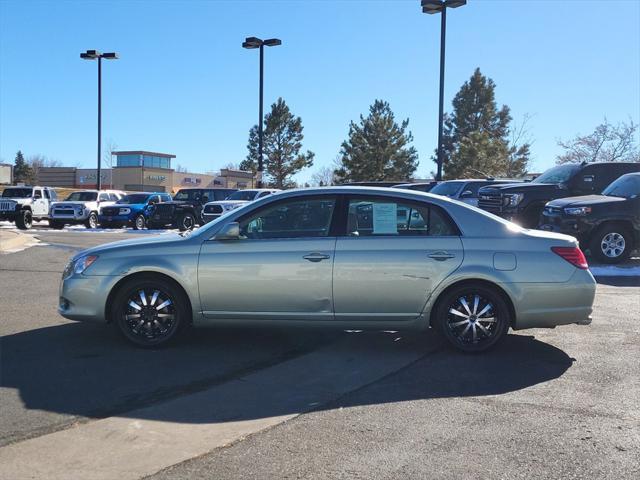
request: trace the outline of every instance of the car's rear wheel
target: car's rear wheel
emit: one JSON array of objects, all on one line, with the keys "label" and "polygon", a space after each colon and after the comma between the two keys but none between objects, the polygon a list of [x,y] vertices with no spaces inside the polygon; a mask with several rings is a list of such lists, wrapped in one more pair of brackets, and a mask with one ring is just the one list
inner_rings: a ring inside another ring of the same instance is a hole
[{"label": "car's rear wheel", "polygon": [[98,217],[96,213],[95,212],[91,212],[89,216],[85,222],[85,227],[89,229],[94,229],[98,227]]},{"label": "car's rear wheel", "polygon": [[19,212],[16,218],[15,222],[18,229],[26,230],[32,228],[33,221],[32,212],[29,210],[24,210]]},{"label": "car's rear wheel", "polygon": [[141,230],[145,228],[146,222],[145,218],[142,214],[138,214],[135,218],[133,226],[135,230]]},{"label": "car's rear wheel", "polygon": [[591,238],[590,249],[592,256],[600,262],[610,264],[619,263],[629,258],[632,248],[633,238],[629,230],[622,225],[618,224],[607,224],[598,228]]},{"label": "car's rear wheel", "polygon": [[165,279],[157,277],[141,277],[127,282],[119,289],[114,298],[111,320],[126,339],[138,346],[148,348],[164,346],[172,342],[178,335],[184,326],[189,324],[190,309],[188,300],[183,292],[173,283]]},{"label": "car's rear wheel", "polygon": [[466,284],[452,289],[439,299],[435,314],[435,322],[438,329],[451,345],[464,352],[478,352],[485,351],[493,347],[505,337],[511,322],[511,315],[507,304],[501,295],[494,289],[481,284]]},{"label": "car's rear wheel", "polygon": [[180,231],[184,231],[193,229],[196,224],[195,217],[190,213],[184,213],[179,217],[178,222],[178,227]]}]

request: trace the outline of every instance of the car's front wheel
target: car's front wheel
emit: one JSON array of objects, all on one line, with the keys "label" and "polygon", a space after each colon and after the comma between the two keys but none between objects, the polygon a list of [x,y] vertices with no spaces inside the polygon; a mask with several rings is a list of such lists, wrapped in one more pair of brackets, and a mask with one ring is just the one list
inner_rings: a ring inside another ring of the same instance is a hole
[{"label": "car's front wheel", "polygon": [[135,230],[141,230],[145,228],[146,222],[145,218],[142,214],[138,214],[135,218],[133,226]]},{"label": "car's front wheel", "polygon": [[458,349],[467,352],[478,352],[485,351],[493,347],[505,337],[511,322],[511,315],[507,304],[501,295],[494,289],[481,284],[466,284],[452,289],[439,299],[435,314],[435,325],[449,343]]},{"label": "car's front wheel", "polygon": [[85,227],[89,229],[94,229],[98,227],[98,217],[96,213],[95,212],[91,212],[89,216],[85,222]]},{"label": "car's front wheel", "polygon": [[619,263],[627,259],[631,254],[633,240],[632,235],[627,228],[618,224],[606,224],[597,229],[593,235],[590,242],[590,249],[592,256],[602,263],[612,264]]},{"label": "car's front wheel", "polygon": [[190,213],[184,213],[179,217],[178,222],[178,227],[180,231],[184,231],[193,229],[196,224],[195,217]]},{"label": "car's front wheel", "polygon": [[24,210],[19,212],[16,218],[15,222],[18,229],[25,230],[32,228],[33,221],[32,212],[29,210]]},{"label": "car's front wheel", "polygon": [[180,288],[164,278],[149,276],[130,280],[120,288],[113,299],[111,320],[126,339],[138,346],[146,348],[160,347],[168,344],[176,338],[185,325],[189,325],[191,312],[187,298]]}]

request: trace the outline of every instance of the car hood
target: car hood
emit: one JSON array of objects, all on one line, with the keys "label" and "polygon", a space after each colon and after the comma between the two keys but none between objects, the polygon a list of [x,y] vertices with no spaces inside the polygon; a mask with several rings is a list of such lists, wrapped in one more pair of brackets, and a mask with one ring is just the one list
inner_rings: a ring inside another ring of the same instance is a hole
[{"label": "car hood", "polygon": [[97,203],[94,201],[81,202],[69,201],[62,201],[60,202],[56,202],[52,203],[52,206],[57,206],[57,207],[61,206],[72,207],[83,207],[87,204],[92,203]]},{"label": "car hood", "polygon": [[142,208],[147,204],[119,204],[113,203],[115,204],[105,205],[105,207],[129,208],[132,209],[138,209]]},{"label": "car hood", "polygon": [[207,204],[214,205],[242,205],[250,202],[247,200],[222,200],[220,201],[216,201],[210,202]]},{"label": "car hood", "polygon": [[78,258],[85,255],[101,255],[124,247],[128,248],[138,246],[143,247],[147,247],[151,245],[165,243],[170,243],[178,241],[183,241],[189,237],[184,237],[178,233],[168,233],[166,234],[147,236],[146,235],[140,238],[136,238],[118,241],[104,244],[84,250],[75,255],[74,259]]},{"label": "car hood", "polygon": [[558,199],[552,201],[547,204],[550,206],[562,208],[572,206],[570,207],[588,206],[602,204],[612,204],[625,201],[625,198],[601,195],[589,195],[585,196],[581,196]]},{"label": "car hood", "polygon": [[537,191],[543,192],[544,191],[556,191],[561,187],[557,184],[539,183],[514,183],[512,184],[502,184],[483,187],[479,189],[479,195],[490,192],[507,193],[523,193]]},{"label": "car hood", "polygon": [[0,197],[0,201],[12,201],[21,204],[31,203],[33,199],[29,198],[18,198],[4,197]]}]

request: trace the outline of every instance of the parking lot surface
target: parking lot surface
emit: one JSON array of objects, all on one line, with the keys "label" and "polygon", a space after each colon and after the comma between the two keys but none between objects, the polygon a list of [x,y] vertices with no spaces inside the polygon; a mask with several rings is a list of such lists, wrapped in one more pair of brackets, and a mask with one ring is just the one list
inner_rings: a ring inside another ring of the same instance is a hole
[{"label": "parking lot surface", "polygon": [[[0,405],[0,454],[9,447],[17,451],[31,439],[50,437],[55,431],[73,438],[76,431],[112,419],[124,419],[128,425],[150,419],[175,433],[197,428],[206,435],[221,428],[241,428],[244,422],[260,422],[257,428],[204,448],[203,453],[166,464],[159,460],[127,478],[278,478],[635,478],[640,472],[640,289],[637,277],[599,279],[593,325],[512,333],[500,348],[483,355],[461,355],[434,337],[377,332],[363,334],[319,330],[199,329],[173,348],[156,351],[139,350],[127,344],[108,326],[73,323],[56,314],[57,292],[61,271],[71,255],[83,248],[142,234],[129,232],[45,231],[31,232],[41,243],[26,250],[0,256]],[[70,478],[83,478],[68,464],[55,465]],[[166,407],[180,404],[189,406],[180,412]],[[153,455],[154,445],[136,455]],[[111,458],[115,473],[120,459]]]}]

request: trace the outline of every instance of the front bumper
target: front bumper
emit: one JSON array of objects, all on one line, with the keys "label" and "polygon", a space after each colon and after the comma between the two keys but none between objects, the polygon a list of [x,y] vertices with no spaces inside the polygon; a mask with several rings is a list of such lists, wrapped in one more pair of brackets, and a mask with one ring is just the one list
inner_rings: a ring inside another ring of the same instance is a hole
[{"label": "front bumper", "polygon": [[101,224],[127,225],[131,225],[133,223],[133,219],[128,215],[98,215],[98,222]]},{"label": "front bumper", "polygon": [[58,313],[65,318],[76,321],[105,322],[106,301],[109,293],[115,285],[122,277],[118,276],[86,276],[82,274],[75,274],[61,281],[59,291]]},{"label": "front bumper", "polygon": [[224,214],[222,213],[213,214],[209,213],[202,213],[203,221],[205,224],[217,219],[218,218]]},{"label": "front bumper", "polygon": [[80,213],[66,214],[56,214],[55,211],[48,217],[53,220],[66,222],[71,223],[78,223],[86,221],[88,219],[90,212],[88,211],[84,211]]},{"label": "front bumper", "polygon": [[576,237],[581,241],[587,237],[591,227],[580,220],[580,217],[568,217],[561,215],[550,215],[545,212],[544,211],[539,220],[539,229],[545,231],[564,234]]}]

